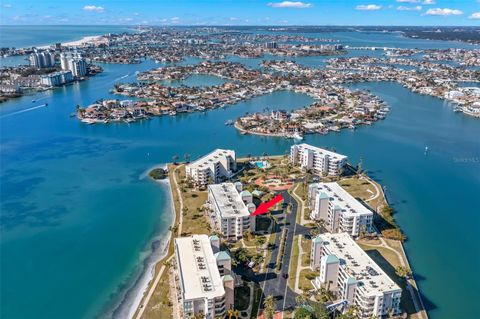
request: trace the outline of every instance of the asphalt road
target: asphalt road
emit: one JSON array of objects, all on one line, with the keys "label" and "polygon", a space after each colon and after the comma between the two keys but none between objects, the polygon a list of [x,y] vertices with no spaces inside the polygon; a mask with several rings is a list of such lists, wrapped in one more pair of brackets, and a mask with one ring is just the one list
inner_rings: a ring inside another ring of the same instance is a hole
[{"label": "asphalt road", "polygon": [[[263,302],[265,297],[271,295],[274,297],[276,304],[275,310],[282,311],[290,309],[294,309],[296,303],[295,300],[297,294],[290,289],[287,284],[288,279],[286,279],[281,275],[288,274],[289,269],[293,243],[293,239],[296,234],[308,234],[306,228],[296,224],[296,220],[298,203],[287,191],[281,191],[285,203],[292,203],[292,208],[291,213],[285,213],[287,209],[273,212],[272,215],[276,216],[279,224],[275,234],[275,247],[272,251],[271,258],[268,262],[265,273],[257,274],[248,269],[243,269],[242,274],[251,280],[259,283],[263,293],[260,303],[259,312],[263,309]],[[288,229],[285,245],[285,250],[281,267],[278,275],[275,271],[277,258],[279,253],[280,239],[284,227]]]}]

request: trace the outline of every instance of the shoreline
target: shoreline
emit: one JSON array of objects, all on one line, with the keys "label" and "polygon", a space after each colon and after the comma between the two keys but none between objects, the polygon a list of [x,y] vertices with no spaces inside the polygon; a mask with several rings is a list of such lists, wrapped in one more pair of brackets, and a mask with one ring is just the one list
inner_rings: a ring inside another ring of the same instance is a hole
[{"label": "shoreline", "polygon": [[[172,239],[172,231],[168,230],[164,237],[160,232],[155,233],[148,244],[148,248],[141,252],[141,254],[145,252],[148,255],[141,262],[142,266],[137,275],[130,281],[128,286],[119,302],[108,311],[112,318],[132,318],[139,307],[144,297],[148,290],[151,283],[155,276],[157,266],[168,254],[170,243]],[[167,197],[170,202],[167,209],[170,211],[172,218],[169,228],[175,224],[176,220],[176,216],[173,197],[172,195],[170,182],[168,178],[164,180],[153,180],[148,174],[152,169],[159,168],[167,168],[167,164],[160,164],[149,168],[139,176],[140,179],[148,178],[162,188],[166,187],[165,191],[168,193]]]},{"label": "shoreline", "polygon": [[[175,237],[172,231],[169,232],[167,241],[163,241],[166,245],[163,249],[162,255],[150,264],[149,267],[145,267],[144,270],[135,283],[127,292],[121,303],[115,310],[113,314],[113,318],[138,318],[138,312],[147,308],[148,302],[141,304],[150,290],[156,290],[156,282],[152,281],[155,279],[157,267],[168,255],[168,248],[172,241]],[[417,311],[417,315],[421,318],[429,319],[429,317],[424,304],[420,290],[415,278],[415,274],[410,264],[409,258],[406,252],[402,241],[398,241],[401,252],[407,266],[412,272],[411,279],[407,281],[407,291],[411,294],[412,302],[417,305],[416,299],[419,303]],[[171,226],[173,227],[177,221],[176,216],[177,212],[175,206],[172,184],[169,177],[164,180],[152,180],[158,183],[165,183],[170,190],[171,207],[170,208],[173,213],[173,219]],[[366,177],[370,182],[378,185],[382,196],[385,202],[388,206],[388,199],[382,185],[366,174]],[[167,163],[162,165],[156,165],[146,170],[141,176],[151,178],[147,173],[156,168],[169,168]],[[127,317],[123,312],[117,312],[123,305],[128,307]],[[133,294],[130,300],[134,301],[126,306],[128,294]],[[412,294],[410,287],[415,289],[415,298]],[[241,157],[236,161],[243,161],[249,159]],[[284,155],[271,155],[267,157],[281,157]],[[134,289],[140,281],[142,284],[138,289]],[[181,165],[180,161],[177,165]],[[155,287],[151,286],[155,284]]]},{"label": "shoreline", "polygon": [[97,42],[104,37],[102,36],[104,35],[95,35],[93,36],[85,36],[78,40],[66,42],[61,42],[62,46],[79,46],[92,42],[92,43]]}]

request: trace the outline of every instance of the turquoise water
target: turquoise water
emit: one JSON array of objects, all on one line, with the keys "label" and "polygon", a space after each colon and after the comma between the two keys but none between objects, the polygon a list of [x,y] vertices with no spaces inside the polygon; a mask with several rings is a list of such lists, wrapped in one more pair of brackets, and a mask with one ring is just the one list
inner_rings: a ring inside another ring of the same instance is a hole
[{"label": "turquoise water", "polygon": [[[311,97],[284,91],[274,93],[210,112],[158,118],[131,124],[85,125],[70,116],[77,104],[84,105],[102,97],[115,97],[106,93],[116,81],[134,81],[134,72],[159,66],[148,61],[139,65],[103,65],[105,72],[86,81],[52,91],[9,101],[0,107],[0,175],[1,181],[0,286],[1,318],[91,318],[101,313],[109,316],[148,261],[147,257],[153,252],[157,255],[171,220],[168,189],[144,178],[145,171],[154,165],[171,161],[172,156],[188,153],[195,158],[218,147],[235,149],[238,155],[285,154],[293,140],[239,134],[233,127],[224,125],[225,121],[268,107],[272,109],[295,109],[312,103]],[[435,98],[415,94],[394,83],[365,83],[353,87],[369,89],[392,105],[388,118],[367,127],[326,135],[307,135],[305,142],[320,146],[334,147],[355,163],[362,157],[365,167],[376,180],[387,186],[387,195],[398,213],[396,217],[409,239],[406,248],[431,318],[475,318],[476,288],[480,283],[472,271],[480,266],[478,242],[474,227],[464,227],[479,223],[477,194],[480,190],[480,126],[478,120],[453,112],[450,106]],[[46,102],[50,106],[15,115],[7,115]],[[425,156],[424,147],[429,146],[430,152]],[[189,58],[185,63],[197,61]]]}]

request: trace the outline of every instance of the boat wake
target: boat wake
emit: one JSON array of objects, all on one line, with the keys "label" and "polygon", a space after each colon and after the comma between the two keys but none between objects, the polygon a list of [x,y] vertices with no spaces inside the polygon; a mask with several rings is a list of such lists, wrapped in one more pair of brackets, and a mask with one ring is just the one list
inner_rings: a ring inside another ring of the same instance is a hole
[{"label": "boat wake", "polygon": [[4,118],[12,116],[23,113],[28,112],[41,108],[45,107],[49,104],[44,104],[37,106],[33,107],[18,111],[1,116],[0,118]]},{"label": "boat wake", "polygon": [[122,79],[126,78],[132,74],[129,73],[125,75],[120,77],[113,80],[112,82],[115,82]]}]

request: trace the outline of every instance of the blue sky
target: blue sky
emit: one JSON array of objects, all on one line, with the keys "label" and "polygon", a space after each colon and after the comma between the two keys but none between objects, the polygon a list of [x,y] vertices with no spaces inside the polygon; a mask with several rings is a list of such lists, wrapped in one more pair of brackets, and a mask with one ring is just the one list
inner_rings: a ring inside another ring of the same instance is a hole
[{"label": "blue sky", "polygon": [[29,25],[80,24],[84,25],[103,24],[115,24],[186,25],[467,25],[480,26],[480,0],[312,0],[301,1],[259,0],[106,0],[73,1],[67,0],[0,0],[0,24]]}]

